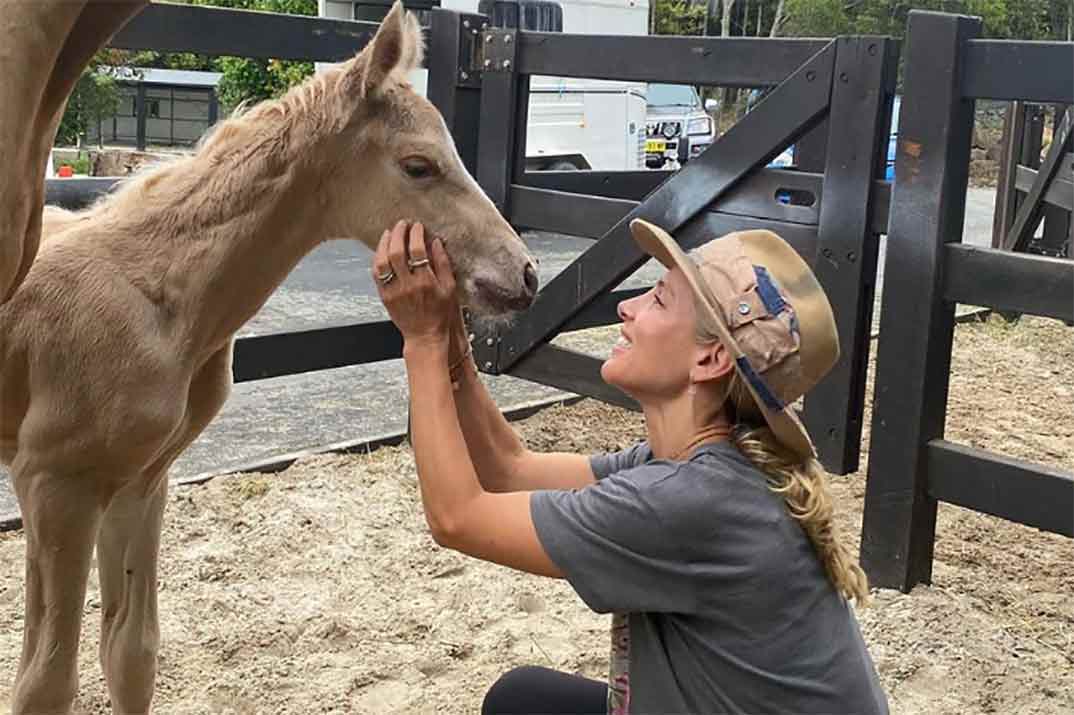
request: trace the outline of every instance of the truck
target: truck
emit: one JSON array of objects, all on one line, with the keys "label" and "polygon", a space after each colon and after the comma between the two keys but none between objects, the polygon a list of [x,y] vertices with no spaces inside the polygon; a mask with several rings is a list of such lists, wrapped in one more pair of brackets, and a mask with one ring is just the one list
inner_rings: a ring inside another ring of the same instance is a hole
[{"label": "truck", "polygon": [[[526,168],[530,171],[557,170],[629,170],[644,168],[646,161],[646,83],[540,76],[533,76],[530,81],[526,149]],[[487,15],[492,25],[534,31],[588,34],[639,34],[646,34],[649,0],[467,0],[414,0],[404,4],[417,14],[420,22],[427,26],[432,7]],[[319,0],[319,14],[324,17],[379,22],[386,14],[393,0]],[[427,87],[428,70],[415,70],[410,79],[416,90],[424,95]]]}]

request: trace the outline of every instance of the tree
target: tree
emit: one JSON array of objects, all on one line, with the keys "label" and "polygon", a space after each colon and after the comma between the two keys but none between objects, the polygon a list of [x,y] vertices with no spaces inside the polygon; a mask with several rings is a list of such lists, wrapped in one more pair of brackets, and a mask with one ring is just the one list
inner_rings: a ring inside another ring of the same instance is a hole
[{"label": "tree", "polygon": [[63,144],[76,144],[87,134],[90,128],[117,111],[120,99],[119,89],[112,74],[101,70],[102,66],[114,66],[121,63],[121,59],[115,56],[113,51],[106,50],[96,53],[76,84],[69,99],[57,132],[57,142]]}]

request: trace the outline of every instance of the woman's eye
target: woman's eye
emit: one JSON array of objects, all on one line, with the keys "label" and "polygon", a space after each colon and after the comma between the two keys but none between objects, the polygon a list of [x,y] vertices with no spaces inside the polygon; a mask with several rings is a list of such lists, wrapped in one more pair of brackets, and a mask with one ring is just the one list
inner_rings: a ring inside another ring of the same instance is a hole
[{"label": "woman's eye", "polygon": [[431,177],[436,174],[436,168],[430,161],[418,158],[405,159],[402,163],[402,167],[405,173],[412,179],[423,179]]}]

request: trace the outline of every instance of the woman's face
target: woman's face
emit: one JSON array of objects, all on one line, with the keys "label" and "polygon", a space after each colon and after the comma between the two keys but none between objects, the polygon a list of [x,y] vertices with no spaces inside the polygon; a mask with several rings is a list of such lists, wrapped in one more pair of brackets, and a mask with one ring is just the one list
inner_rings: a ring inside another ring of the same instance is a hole
[{"label": "woman's face", "polygon": [[649,292],[618,304],[618,312],[622,322],[620,339],[601,368],[602,379],[638,400],[675,398],[690,385],[691,371],[697,360],[698,345],[695,338],[695,311],[693,295],[685,278],[678,268],[667,272]]}]

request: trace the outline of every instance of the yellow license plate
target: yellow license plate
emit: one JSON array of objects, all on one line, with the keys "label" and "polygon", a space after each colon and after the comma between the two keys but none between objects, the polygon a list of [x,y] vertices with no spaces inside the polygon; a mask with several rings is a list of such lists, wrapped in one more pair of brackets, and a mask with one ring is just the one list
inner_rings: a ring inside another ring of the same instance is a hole
[{"label": "yellow license plate", "polygon": [[666,142],[663,140],[656,140],[650,139],[646,141],[646,153],[662,153],[666,151]]}]

